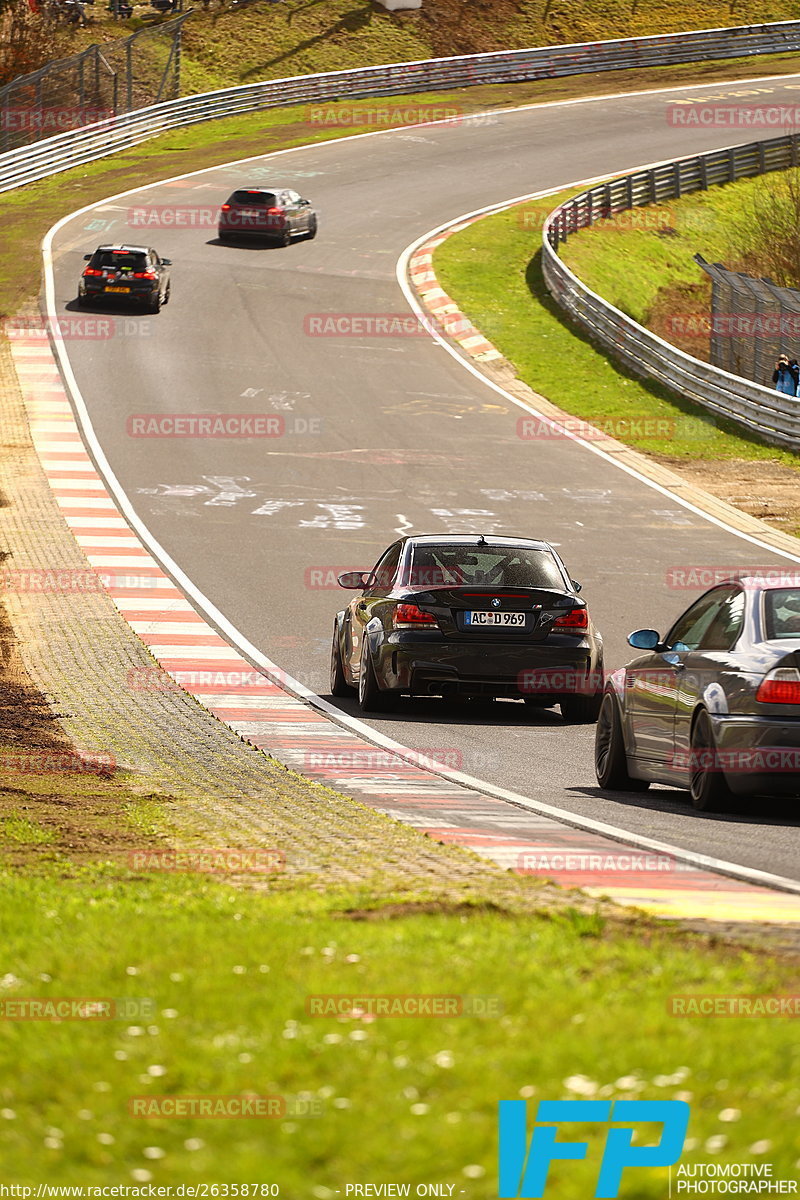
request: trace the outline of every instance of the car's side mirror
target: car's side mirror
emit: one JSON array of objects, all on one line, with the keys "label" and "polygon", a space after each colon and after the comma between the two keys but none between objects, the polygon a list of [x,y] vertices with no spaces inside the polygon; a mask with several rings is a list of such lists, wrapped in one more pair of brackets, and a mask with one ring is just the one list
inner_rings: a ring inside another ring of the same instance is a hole
[{"label": "car's side mirror", "polygon": [[173,261],[167,258],[163,258],[160,260],[162,265],[167,266],[171,266]]},{"label": "car's side mirror", "polygon": [[572,587],[573,587],[576,593],[580,593],[582,589],[582,584],[574,580],[571,580]]},{"label": "car's side mirror", "polygon": [[84,261],[89,261],[92,259],[93,255],[91,254],[85,254],[83,257]]},{"label": "car's side mirror", "polygon": [[370,576],[370,572],[353,571],[349,571],[338,576],[338,584],[343,588],[351,590],[359,590],[365,587]]},{"label": "car's side mirror", "polygon": [[633,632],[629,635],[627,641],[633,648],[645,650],[654,650],[662,643],[658,632],[652,629],[642,629]]}]

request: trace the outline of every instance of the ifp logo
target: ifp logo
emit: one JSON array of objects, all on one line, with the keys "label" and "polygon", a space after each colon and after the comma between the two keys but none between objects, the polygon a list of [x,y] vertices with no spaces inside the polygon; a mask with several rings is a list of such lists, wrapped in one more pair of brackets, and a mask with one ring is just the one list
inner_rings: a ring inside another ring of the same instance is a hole
[{"label": "ifp logo", "polygon": [[[528,1146],[526,1123],[526,1101],[499,1102],[499,1197],[503,1200],[539,1198],[544,1195],[551,1162],[559,1160],[581,1160],[587,1157],[588,1143],[580,1141],[557,1141],[558,1126],[564,1123],[597,1123],[613,1125],[607,1132],[594,1197],[603,1199],[617,1197],[625,1168],[670,1166],[678,1160],[682,1151],[690,1114],[689,1104],[683,1101],[539,1101],[532,1135]],[[662,1124],[660,1139],[656,1145],[633,1146],[634,1126],[643,1123]]]}]

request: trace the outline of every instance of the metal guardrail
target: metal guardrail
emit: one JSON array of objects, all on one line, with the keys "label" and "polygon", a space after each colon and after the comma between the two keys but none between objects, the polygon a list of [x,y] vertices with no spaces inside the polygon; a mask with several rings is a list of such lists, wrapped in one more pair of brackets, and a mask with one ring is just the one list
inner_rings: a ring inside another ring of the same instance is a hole
[{"label": "metal guardrail", "polygon": [[796,51],[800,48],[800,21],[793,21],[654,36],[419,61],[274,80],[197,95],[152,106],[64,134],[0,155],[0,193],[122,150],[171,129],[216,118],[283,106],[346,98],[410,94],[487,83],[517,82],[577,74]]},{"label": "metal guardrail", "polygon": [[558,257],[558,245],[580,229],[634,207],[655,204],[719,184],[797,166],[800,161],[800,134],[787,136],[735,146],[663,164],[600,184],[567,201],[548,216],[543,230],[543,272],[546,285],[557,303],[592,337],[638,375],[655,380],[713,412],[737,422],[770,443],[800,449],[800,402],[692,357],[650,332],[588,288]]}]

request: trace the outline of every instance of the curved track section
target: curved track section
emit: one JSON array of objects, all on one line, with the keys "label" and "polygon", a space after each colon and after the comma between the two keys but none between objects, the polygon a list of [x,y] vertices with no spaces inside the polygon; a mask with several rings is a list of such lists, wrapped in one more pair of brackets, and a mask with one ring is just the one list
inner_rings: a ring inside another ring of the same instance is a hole
[{"label": "curved track section", "polygon": [[[397,530],[468,530],[526,532],[558,542],[607,637],[607,660],[613,667],[626,659],[625,633],[639,623],[665,625],[693,594],[667,588],[668,573],[694,564],[742,566],[787,561],[722,528],[578,443],[519,441],[514,402],[465,369],[462,360],[425,337],[319,336],[318,314],[401,314],[409,311],[394,274],[398,256],[430,227],[480,207],[659,159],[705,150],[736,140],[731,131],[677,128],[667,122],[668,101],[763,91],[774,102],[791,102],[797,78],[546,105],[496,114],[491,122],[419,127],[305,148],[148,187],[65,218],[53,233],[54,312],[61,317],[73,298],[83,252],[101,240],[149,241],[174,260],[173,300],[158,318],[130,318],[109,341],[70,340],[64,349],[98,443],[139,521],[241,639],[271,657],[310,690],[326,695],[329,630],[342,594],[326,585],[339,570],[368,566]],[[449,751],[468,774],[583,818],[620,827],[630,834],[796,879],[800,837],[796,820],[778,812],[745,817],[697,818],[679,793],[657,788],[646,798],[600,796],[591,769],[592,730],[567,728],[553,712],[534,721],[509,702],[473,714],[431,701],[370,725],[413,749]],[[211,229],[153,230],[132,223],[133,207],[215,208],[233,185],[274,179],[309,194],[322,213],[320,238],[281,249],[218,244]],[[287,433],[276,439],[149,438],[130,435],[137,415],[220,412],[282,416]]]}]

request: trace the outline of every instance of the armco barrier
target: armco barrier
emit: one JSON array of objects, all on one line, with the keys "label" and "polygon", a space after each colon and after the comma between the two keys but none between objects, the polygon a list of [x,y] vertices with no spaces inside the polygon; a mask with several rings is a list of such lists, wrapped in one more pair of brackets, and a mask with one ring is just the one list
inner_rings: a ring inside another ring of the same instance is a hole
[{"label": "armco barrier", "polygon": [[580,229],[634,207],[663,202],[707,187],[799,165],[800,161],[800,134],[787,136],[735,146],[667,163],[595,186],[567,201],[548,216],[543,230],[543,275],[551,295],[591,336],[637,374],[660,381],[674,391],[720,415],[730,418],[772,443],[797,449],[800,445],[800,405],[796,400],[689,356],[640,325],[585,286],[558,257],[558,245]]},{"label": "armco barrier", "polygon": [[28,183],[125,149],[159,133],[206,120],[281,106],[347,98],[407,94],[489,83],[517,82],[577,74],[796,51],[800,48],[800,20],[740,27],[503,52],[403,63],[262,82],[183,98],[144,108],[81,129],[54,136],[0,155],[0,192]]}]

